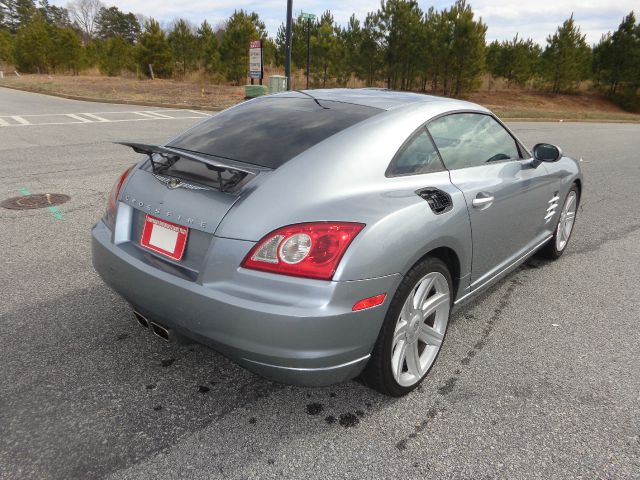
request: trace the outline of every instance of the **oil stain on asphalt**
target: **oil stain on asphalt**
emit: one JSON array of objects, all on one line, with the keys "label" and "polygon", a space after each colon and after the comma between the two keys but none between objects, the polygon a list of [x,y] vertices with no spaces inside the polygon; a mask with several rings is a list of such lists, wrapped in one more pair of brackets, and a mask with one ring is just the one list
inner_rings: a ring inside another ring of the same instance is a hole
[{"label": "oil stain on asphalt", "polygon": [[313,402],[315,403],[311,403],[306,406],[306,411],[308,415],[316,415],[322,412],[323,410],[323,405],[319,403]]}]

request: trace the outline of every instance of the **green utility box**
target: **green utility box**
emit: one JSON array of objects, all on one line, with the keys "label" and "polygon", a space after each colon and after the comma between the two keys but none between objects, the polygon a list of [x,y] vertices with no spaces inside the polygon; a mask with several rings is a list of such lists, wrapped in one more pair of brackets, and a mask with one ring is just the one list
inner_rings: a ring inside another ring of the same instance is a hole
[{"label": "green utility box", "polygon": [[263,85],[245,85],[245,98],[248,99],[255,98],[267,94],[267,87]]},{"label": "green utility box", "polygon": [[278,75],[273,75],[268,78],[269,87],[268,94],[286,91],[287,87],[287,80],[286,76]]}]

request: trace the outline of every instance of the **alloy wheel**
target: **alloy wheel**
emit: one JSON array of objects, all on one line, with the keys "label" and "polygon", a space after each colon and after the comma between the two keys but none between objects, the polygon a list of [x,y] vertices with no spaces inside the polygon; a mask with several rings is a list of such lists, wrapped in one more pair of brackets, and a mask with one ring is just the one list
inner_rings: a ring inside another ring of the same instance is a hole
[{"label": "alloy wheel", "polygon": [[391,366],[395,381],[401,386],[409,387],[419,382],[428,371],[435,360],[440,349],[448,323],[451,298],[448,282],[443,274],[439,272],[431,272],[424,276],[411,291],[404,303],[396,324],[392,344]]},{"label": "alloy wheel", "polygon": [[575,191],[571,190],[568,195],[561,213],[557,228],[556,237],[556,248],[558,252],[563,251],[567,244],[574,224],[577,206],[577,195]]}]

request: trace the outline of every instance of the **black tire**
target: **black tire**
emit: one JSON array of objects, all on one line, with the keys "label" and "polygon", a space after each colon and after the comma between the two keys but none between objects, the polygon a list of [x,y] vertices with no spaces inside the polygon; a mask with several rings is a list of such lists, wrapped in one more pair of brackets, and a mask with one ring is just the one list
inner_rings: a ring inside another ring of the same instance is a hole
[{"label": "black tire", "polygon": [[556,260],[560,258],[566,249],[569,241],[573,232],[573,228],[575,228],[575,220],[576,220],[580,202],[580,192],[576,184],[574,183],[567,193],[562,204],[562,210],[564,210],[565,204],[569,196],[570,192],[575,192],[576,196],[576,214],[574,220],[574,224],[564,247],[560,250],[557,249],[557,237],[559,232],[558,227],[560,220],[560,215],[558,218],[554,231],[553,237],[539,250],[538,255],[543,258],[550,260]]},{"label": "black tire", "polygon": [[389,396],[400,397],[406,395],[417,387],[424,379],[437,359],[442,347],[441,346],[432,364],[419,381],[412,386],[406,387],[397,383],[393,375],[391,364],[392,346],[393,337],[397,321],[404,303],[411,291],[425,275],[431,272],[440,272],[447,280],[451,298],[453,302],[453,292],[451,276],[446,264],[437,257],[426,257],[418,263],[405,275],[389,305],[385,319],[368,363],[361,376],[363,383],[367,386]]}]

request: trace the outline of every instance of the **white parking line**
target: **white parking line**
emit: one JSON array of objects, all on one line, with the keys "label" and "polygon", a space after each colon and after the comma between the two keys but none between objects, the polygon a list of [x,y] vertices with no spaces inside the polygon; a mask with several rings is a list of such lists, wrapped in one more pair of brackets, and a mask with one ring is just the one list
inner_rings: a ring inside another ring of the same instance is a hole
[{"label": "white parking line", "polygon": [[212,114],[200,111],[191,110],[187,110],[188,112],[201,115],[203,116],[207,116],[207,117],[211,115]]},{"label": "white parking line", "polygon": [[98,121],[99,122],[111,122],[111,120],[105,118],[95,114],[91,113],[83,113],[80,115],[85,115],[83,116],[88,117]]},{"label": "white parking line", "polygon": [[136,111],[134,112],[130,112],[132,113],[149,118],[157,119],[161,117],[158,117],[145,112],[140,111]]},{"label": "white parking line", "polygon": [[90,120],[86,118],[81,117],[75,114],[66,114],[64,115],[73,119],[81,121],[83,123],[92,123],[92,120]]},{"label": "white parking line", "polygon": [[159,118],[175,118],[168,115],[163,114],[156,111],[143,111],[145,112],[140,112],[138,113],[143,113],[150,114]]},{"label": "white parking line", "polygon": [[[32,126],[55,125],[67,125],[88,124],[129,122],[159,120],[184,120],[188,119],[199,120],[210,114],[184,109],[177,110],[165,110],[167,113],[180,112],[184,115],[190,113],[191,115],[173,117],[167,114],[152,110],[146,111],[110,111],[91,113],[86,112],[74,113],[55,113],[45,114],[7,115],[0,117],[0,127],[17,127]],[[119,118],[109,118],[116,114]],[[123,114],[126,118],[121,118]]]},{"label": "white parking line", "polygon": [[20,116],[11,116],[11,118],[15,120],[17,122],[22,125],[31,125],[31,123]]}]

